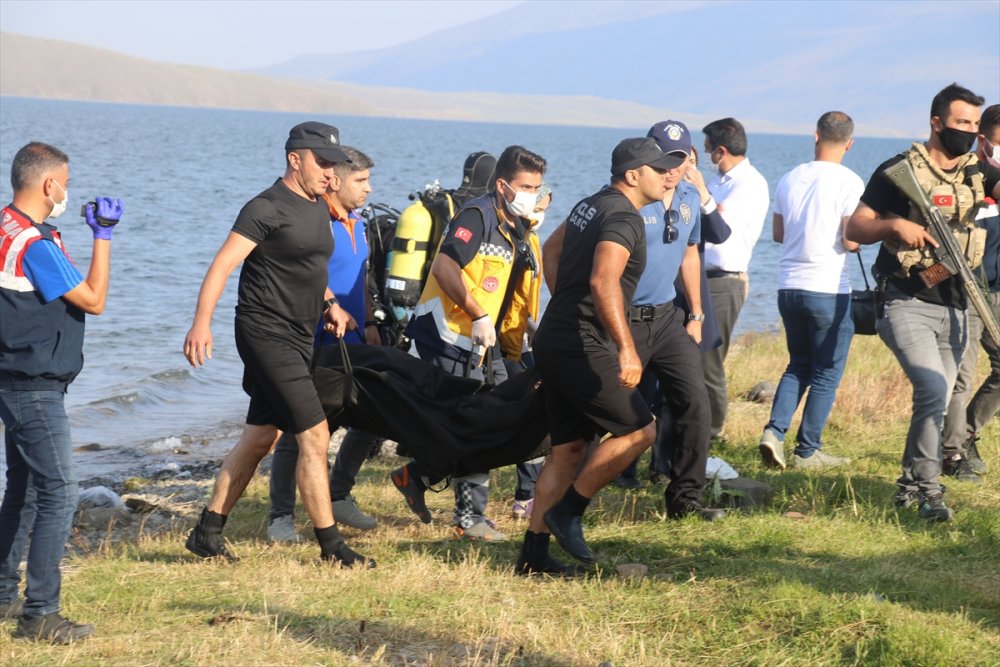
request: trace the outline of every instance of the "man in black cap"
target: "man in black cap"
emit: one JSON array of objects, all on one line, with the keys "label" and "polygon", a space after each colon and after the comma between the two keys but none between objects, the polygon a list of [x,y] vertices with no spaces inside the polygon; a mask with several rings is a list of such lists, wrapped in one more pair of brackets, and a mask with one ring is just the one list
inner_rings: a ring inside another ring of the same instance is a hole
[{"label": "man in black cap", "polygon": [[201,286],[194,322],[185,339],[184,354],[193,368],[202,365],[212,354],[211,318],[230,273],[242,262],[235,328],[237,349],[245,366],[243,386],[250,398],[245,428],[239,442],[225,458],[212,495],[197,524],[188,537],[185,547],[201,557],[234,559],[222,540],[222,529],[228,515],[281,430],[294,433],[299,447],[296,475],[303,502],[313,524],[323,560],[373,567],[375,563],[354,552],[344,543],[332,516],[328,476],[329,427],[310,374],[315,326],[323,318],[326,329],[341,337],[352,319],[339,305],[327,285],[327,263],[333,249],[328,210],[322,198],[332,180],[334,164],[350,161],[340,146],[337,128],[313,121],[293,126],[285,145],[287,165],[285,175],[243,207],[230,233],[214,259]]},{"label": "man in black cap", "polygon": [[[623,140],[612,152],[611,185],[580,201],[546,243],[542,255],[558,264],[557,270],[544,272],[552,295],[533,342],[536,365],[542,377],[553,448],[537,481],[534,508],[516,569],[520,573],[566,574],[570,568],[548,556],[549,532],[568,553],[587,564],[597,559],[582,537],[582,515],[594,494],[612,480],[652,443],[655,433],[653,418],[637,387],[643,368],[625,316],[646,261],[645,225],[637,210],[665,196],[667,171],[684,159],[664,153],[651,137]],[[609,435],[597,446],[581,469],[588,441],[605,434]]]}]

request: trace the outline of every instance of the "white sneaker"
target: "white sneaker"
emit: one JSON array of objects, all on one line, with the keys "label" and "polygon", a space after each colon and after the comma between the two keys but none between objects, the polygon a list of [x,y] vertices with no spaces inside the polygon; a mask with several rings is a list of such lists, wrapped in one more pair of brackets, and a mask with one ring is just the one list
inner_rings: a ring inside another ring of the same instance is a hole
[{"label": "white sneaker", "polygon": [[768,467],[774,467],[782,469],[786,469],[786,464],[784,456],[783,443],[776,437],[772,431],[765,428],[759,442],[759,451],[762,463]]},{"label": "white sneaker", "polygon": [[268,540],[272,542],[284,542],[293,543],[298,542],[302,539],[297,533],[295,529],[293,515],[285,515],[274,518],[270,523],[267,532]]},{"label": "white sneaker", "polygon": [[850,463],[852,459],[845,457],[839,457],[828,455],[818,449],[808,459],[795,454],[793,458],[793,467],[797,469],[816,470],[821,470],[836,467]]}]

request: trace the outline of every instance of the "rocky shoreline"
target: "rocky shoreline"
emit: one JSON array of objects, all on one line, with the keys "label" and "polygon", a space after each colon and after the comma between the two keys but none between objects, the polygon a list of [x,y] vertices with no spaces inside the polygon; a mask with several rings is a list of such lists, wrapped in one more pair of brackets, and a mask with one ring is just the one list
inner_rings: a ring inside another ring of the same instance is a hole
[{"label": "rocky shoreline", "polygon": [[[161,459],[132,470],[131,474],[89,478],[80,482],[80,498],[70,539],[71,550],[88,553],[109,543],[137,541],[140,537],[163,534],[193,525],[209,496],[222,460],[185,460],[180,457],[173,459]],[[341,428],[331,439],[330,456],[332,461],[339,449],[344,432]],[[384,441],[378,456],[395,455],[396,442]],[[257,474],[270,474],[271,459],[269,455],[262,462]]]}]

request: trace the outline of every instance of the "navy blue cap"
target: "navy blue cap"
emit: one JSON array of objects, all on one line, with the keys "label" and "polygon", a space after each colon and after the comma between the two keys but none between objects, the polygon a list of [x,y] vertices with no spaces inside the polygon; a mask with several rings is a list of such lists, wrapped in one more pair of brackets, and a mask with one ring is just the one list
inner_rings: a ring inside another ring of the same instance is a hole
[{"label": "navy blue cap", "polygon": [[679,121],[667,120],[655,124],[649,129],[647,136],[655,140],[664,153],[682,153],[687,156],[691,156],[692,148],[691,134],[685,124]]}]

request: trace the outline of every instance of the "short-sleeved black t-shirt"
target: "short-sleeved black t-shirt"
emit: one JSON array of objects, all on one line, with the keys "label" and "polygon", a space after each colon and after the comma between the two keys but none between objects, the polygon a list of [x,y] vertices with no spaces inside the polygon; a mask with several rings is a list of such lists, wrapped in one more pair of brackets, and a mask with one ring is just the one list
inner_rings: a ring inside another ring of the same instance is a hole
[{"label": "short-sleeved black t-shirt", "polygon": [[[890,283],[897,289],[922,301],[965,309],[965,297],[959,281],[954,278],[950,278],[930,288],[925,287],[917,272],[912,270],[908,279],[895,275],[900,269],[900,264],[894,253],[889,252],[883,244],[880,248],[875,265],[879,273],[889,276]],[[889,180],[884,171],[906,158],[904,154],[899,154],[879,165],[871,177],[861,198],[861,202],[867,205],[882,217],[906,217],[910,209],[910,200]],[[984,173],[986,193],[990,193],[1000,178],[1000,172],[986,165],[979,164]]]},{"label": "short-sleeved black t-shirt", "polygon": [[455,261],[459,266],[465,268],[476,256],[484,239],[485,231],[485,224],[482,213],[475,207],[462,209],[449,224],[440,245],[439,252]]},{"label": "short-sleeved black t-shirt", "polygon": [[327,264],[334,248],[329,211],[323,200],[310,201],[294,193],[279,179],[275,184],[252,199],[242,209],[232,230],[258,244],[245,260],[240,275],[237,317],[250,322],[257,328],[310,346],[316,325],[322,314],[322,302],[328,279]]},{"label": "short-sleeved black t-shirt", "polygon": [[566,220],[564,243],[559,262],[555,292],[547,305],[540,328],[578,330],[580,321],[587,321],[600,327],[591,291],[590,282],[596,248],[600,241],[616,242],[626,248],[631,254],[621,279],[621,284],[625,305],[630,304],[646,263],[645,225],[642,218],[629,200],[618,190],[607,187],[580,201],[573,209]]}]

